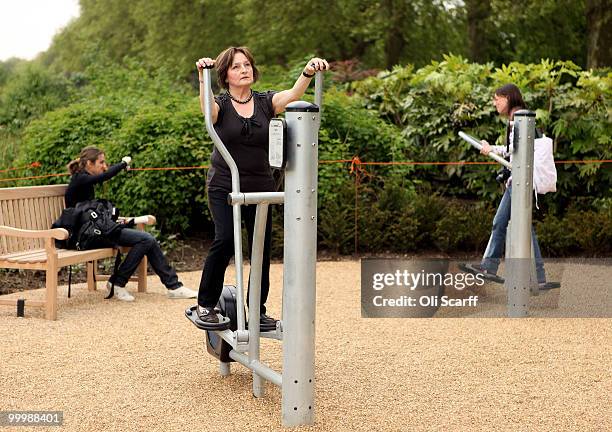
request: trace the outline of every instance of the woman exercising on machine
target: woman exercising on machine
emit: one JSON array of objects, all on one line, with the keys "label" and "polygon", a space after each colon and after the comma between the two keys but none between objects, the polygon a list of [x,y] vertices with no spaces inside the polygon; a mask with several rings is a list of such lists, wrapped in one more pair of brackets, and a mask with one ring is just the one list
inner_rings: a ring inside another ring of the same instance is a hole
[{"label": "woman exercising on machine", "polygon": [[[229,151],[239,170],[241,192],[271,192],[276,190],[268,160],[268,126],[271,118],[284,111],[287,104],[302,98],[316,71],[330,69],[327,61],[320,58],[311,58],[291,89],[280,91],[254,92],[251,87],[257,81],[259,74],[253,57],[247,47],[230,47],[218,55],[216,59],[205,57],[196,62],[199,74],[201,110],[204,114],[204,95],[203,68],[214,66],[218,75],[218,85],[226,91],[216,97],[212,109],[212,122],[217,133]],[[218,301],[222,291],[225,272],[231,258],[234,254],[233,221],[232,207],[227,203],[227,197],[231,190],[231,176],[229,168],[215,147],[211,157],[211,167],[207,175],[208,202],[215,228],[215,237],[205,262],[199,289],[197,312],[200,321],[213,325],[219,323],[219,318],[214,308]],[[267,217],[262,265],[261,292],[261,310],[260,321],[262,325],[274,325],[276,320],[266,315],[266,304],[269,288],[271,217],[270,211]],[[250,253],[252,245],[256,206],[246,206],[242,212],[248,235]]]}]

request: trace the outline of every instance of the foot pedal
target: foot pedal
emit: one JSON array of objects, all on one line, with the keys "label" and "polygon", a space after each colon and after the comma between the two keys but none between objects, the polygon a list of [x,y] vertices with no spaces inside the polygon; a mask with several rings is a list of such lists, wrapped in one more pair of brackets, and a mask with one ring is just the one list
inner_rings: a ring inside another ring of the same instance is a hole
[{"label": "foot pedal", "polygon": [[[260,324],[260,332],[272,332],[276,331],[277,323],[279,321],[273,322],[275,323]],[[248,329],[248,321],[246,324],[246,329]]]},{"label": "foot pedal", "polygon": [[504,279],[496,275],[489,273],[484,272],[477,268],[473,265],[468,263],[461,263],[457,265],[461,271],[475,275],[481,275],[485,279],[500,284],[504,284]]},{"label": "foot pedal", "polygon": [[229,318],[218,315],[220,319],[220,323],[207,323],[200,320],[198,316],[196,311],[197,305],[194,305],[185,310],[185,316],[199,329],[203,330],[216,331],[220,331],[225,330],[230,328],[230,320]]},{"label": "foot pedal", "polygon": [[538,285],[540,291],[544,291],[553,289],[557,289],[561,288],[561,284],[558,282],[546,282],[543,284]]}]

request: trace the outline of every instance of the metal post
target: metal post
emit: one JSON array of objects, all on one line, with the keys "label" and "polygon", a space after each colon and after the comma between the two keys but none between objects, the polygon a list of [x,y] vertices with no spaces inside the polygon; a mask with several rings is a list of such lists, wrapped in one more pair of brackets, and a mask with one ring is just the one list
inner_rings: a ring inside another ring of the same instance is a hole
[{"label": "metal post", "polygon": [[229,376],[231,372],[230,363],[228,362],[220,362],[219,365],[219,371],[221,376]]},{"label": "metal post", "polygon": [[[249,305],[249,363],[259,362],[260,358],[260,318],[261,284],[263,253],[265,238],[265,234],[268,210],[268,203],[264,202],[257,205],[253,237],[251,259],[250,281],[248,305]],[[256,397],[262,397],[265,389],[265,382],[262,377],[253,371],[253,395]]]},{"label": "metal post", "polygon": [[319,120],[322,111],[322,107],[323,85],[323,77],[322,72],[318,72],[315,76],[315,85],[314,102],[319,108]]},{"label": "metal post", "polygon": [[506,252],[506,274],[505,285],[508,295],[508,301],[507,308],[509,317],[524,317],[528,315],[528,307],[530,291],[532,244],[531,234],[532,216],[534,139],[535,133],[535,113],[527,110],[521,110],[514,114],[514,129],[512,175],[511,216],[511,224],[507,235],[511,237],[510,248]]},{"label": "metal post", "polygon": [[317,187],[319,106],[300,101],[287,105],[286,118],[288,134],[287,159],[285,182],[285,203],[284,230],[285,236],[284,263],[283,328],[283,374],[282,397],[282,424],[287,427],[314,423],[314,374],[316,282]]}]

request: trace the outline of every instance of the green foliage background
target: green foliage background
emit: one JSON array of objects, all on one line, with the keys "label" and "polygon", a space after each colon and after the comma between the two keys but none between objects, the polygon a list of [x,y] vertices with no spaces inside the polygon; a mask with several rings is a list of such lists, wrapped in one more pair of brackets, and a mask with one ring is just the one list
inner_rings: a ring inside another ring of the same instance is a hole
[{"label": "green foliage background", "polygon": [[[469,166],[352,165],[345,161],[357,156],[364,162],[450,161],[483,159],[456,136],[460,129],[491,142],[500,142],[504,128],[491,103],[493,89],[512,81],[522,89],[528,106],[536,111],[538,126],[554,139],[556,160],[612,159],[611,69],[586,70],[586,34],[585,1],[433,1],[416,0],[310,2],[191,0],[81,1],[81,15],[56,36],[50,49],[31,62],[14,59],[0,63],[0,169],[40,162],[42,167],[2,173],[2,178],[64,173],[66,164],[86,145],[102,146],[111,162],[131,154],[134,168],[207,166],[212,146],[200,112],[193,66],[197,57],[215,55],[229,45],[250,45],[263,75],[257,88],[281,90],[291,86],[309,58],[317,53],[335,61],[335,71],[327,76],[319,155],[319,245],[338,254],[427,251],[477,253],[484,247],[501,190],[494,180],[495,167]],[[541,197],[535,218],[544,253],[556,256],[578,253],[597,255],[612,253],[612,171],[609,164],[571,164],[558,165],[558,192]],[[164,234],[213,234],[206,202],[205,169],[127,172],[102,187],[99,194],[115,201],[124,214],[154,213]],[[479,24],[484,33],[480,63],[467,61],[470,12],[484,3],[489,6]],[[67,175],[37,180],[0,183],[4,186],[67,182]],[[282,214],[274,212],[275,237],[281,240]],[[276,241],[275,255],[280,256],[282,241]]]}]

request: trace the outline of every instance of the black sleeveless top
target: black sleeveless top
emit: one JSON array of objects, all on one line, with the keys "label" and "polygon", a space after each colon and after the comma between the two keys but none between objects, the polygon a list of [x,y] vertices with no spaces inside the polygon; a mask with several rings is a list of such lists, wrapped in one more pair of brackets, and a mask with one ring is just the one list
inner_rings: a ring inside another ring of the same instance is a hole
[{"label": "black sleeveless top", "polygon": [[[275,92],[269,91],[264,93],[254,92],[253,96],[254,104],[254,112],[250,118],[241,117],[233,106],[227,92],[215,98],[220,109],[214,128],[236,163],[239,172],[241,192],[265,192],[276,191],[268,158],[268,128],[270,119],[274,117],[274,110],[272,104],[272,98]],[[229,168],[218,151],[214,147],[211,158],[211,167],[208,172],[207,183],[208,189],[231,193],[231,174]]]}]

